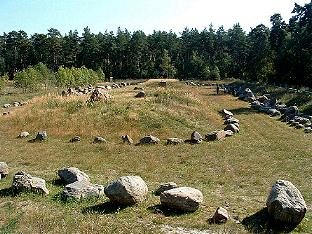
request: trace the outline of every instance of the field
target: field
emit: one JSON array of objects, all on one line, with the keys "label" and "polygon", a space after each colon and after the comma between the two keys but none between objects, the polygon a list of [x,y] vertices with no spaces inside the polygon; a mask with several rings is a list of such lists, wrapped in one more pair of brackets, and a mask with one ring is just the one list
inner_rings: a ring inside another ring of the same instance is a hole
[{"label": "field", "polygon": [[[170,81],[167,88],[160,88],[158,81],[148,81],[137,85],[144,88],[148,96],[140,100],[135,98],[134,86],[111,90],[112,100],[91,105],[86,104],[87,96],[62,97],[54,92],[34,96],[17,93],[0,96],[0,104],[14,101],[29,100],[27,105],[13,109],[9,115],[0,116],[0,138],[1,154],[0,161],[6,162],[11,169],[8,177],[0,181],[0,233],[191,233],[233,233],[266,232],[260,219],[249,218],[263,209],[270,188],[277,179],[289,180],[300,190],[308,206],[308,211],[303,221],[293,232],[298,233],[312,233],[312,193],[311,189],[312,175],[312,136],[290,127],[277,119],[251,110],[249,104],[229,95],[216,95],[215,88],[210,86],[200,87],[189,86],[177,81]],[[140,175],[150,188],[147,200],[139,205],[123,208],[113,206],[105,196],[97,200],[93,199],[74,202],[64,202],[59,198],[64,186],[58,183],[57,170],[66,166],[75,166],[89,174],[92,182],[105,185],[120,176],[129,175]],[[193,213],[182,214],[160,208],[159,198],[152,193],[161,183],[173,181],[182,186],[189,186],[201,190],[204,196],[203,206],[197,211]],[[166,146],[166,139],[170,137],[188,139],[195,129],[203,135],[218,129],[223,129],[223,120],[218,111],[225,108],[229,110],[241,121],[240,133],[223,141],[215,142],[204,142],[198,145],[185,144],[174,146]],[[13,197],[10,190],[13,174],[21,170],[45,179],[51,193],[47,196],[24,194]],[[129,134],[136,143],[145,135],[151,134],[161,139],[161,144],[145,146],[126,145],[122,144],[121,135]],[[223,206],[230,212],[231,220],[223,225],[210,225],[208,221],[218,206]],[[39,130],[47,130],[48,140],[42,143],[29,143],[27,139],[18,139],[17,135],[22,131],[29,131],[33,138]],[[99,145],[92,144],[94,136],[103,136],[109,143]],[[72,143],[68,141],[75,135],[81,136],[81,142]]]}]

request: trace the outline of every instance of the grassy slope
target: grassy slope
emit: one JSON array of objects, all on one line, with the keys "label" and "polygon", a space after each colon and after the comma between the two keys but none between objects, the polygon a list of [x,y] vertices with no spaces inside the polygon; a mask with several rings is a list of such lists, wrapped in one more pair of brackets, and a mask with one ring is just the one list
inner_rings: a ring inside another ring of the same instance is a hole
[{"label": "grassy slope", "polygon": [[[239,233],[246,232],[243,225],[230,222],[225,225],[217,226],[208,224],[207,220],[218,206],[226,206],[232,217],[237,217],[241,220],[264,208],[267,194],[273,182],[277,179],[286,179],[292,181],[301,191],[309,208],[306,217],[296,231],[303,233],[312,233],[311,212],[312,195],[311,190],[312,153],[311,135],[307,135],[265,115],[253,112],[248,108],[248,104],[228,95],[215,96],[213,89],[186,86],[180,83],[171,83],[168,89],[159,89],[157,83],[148,83],[142,84],[149,95],[146,99],[134,99],[133,87],[112,91],[113,100],[108,103],[100,103],[91,107],[86,105],[84,97],[63,98],[53,95],[33,98],[28,106],[18,108],[10,115],[0,117],[0,130],[1,160],[8,163],[12,172],[9,178],[0,181],[0,219],[1,231],[31,233],[77,233],[113,233],[155,233],[160,232],[162,224],[191,228],[206,229],[220,232]],[[154,206],[159,204],[159,199],[150,192],[147,201],[139,205],[121,210],[116,210],[106,204],[108,199],[104,197],[100,200],[83,201],[75,203],[63,203],[58,197],[63,188],[56,183],[56,171],[63,166],[76,166],[88,173],[94,183],[106,184],[119,176],[132,174],[141,176],[147,183],[151,192],[162,182],[174,181],[180,185],[190,186],[200,189],[204,195],[204,205],[200,210],[192,214],[177,215],[159,211],[155,212]],[[232,110],[241,122],[241,133],[222,142],[205,142],[200,145],[165,146],[164,144],[153,146],[135,146],[121,145],[121,134],[128,134],[137,142],[144,134],[153,134],[164,140],[168,137],[188,138],[193,130],[199,130],[203,135],[213,130],[222,128],[223,121],[217,112],[224,108]],[[13,173],[22,170],[46,179],[51,193],[47,198],[29,194],[12,197],[6,193],[11,184]],[[39,129],[47,130],[49,137],[48,142],[35,144],[16,138],[20,130],[28,131],[34,136]],[[96,135],[103,135],[110,143],[103,145],[90,144]],[[82,135],[82,142],[73,144],[68,142],[72,135]]]}]

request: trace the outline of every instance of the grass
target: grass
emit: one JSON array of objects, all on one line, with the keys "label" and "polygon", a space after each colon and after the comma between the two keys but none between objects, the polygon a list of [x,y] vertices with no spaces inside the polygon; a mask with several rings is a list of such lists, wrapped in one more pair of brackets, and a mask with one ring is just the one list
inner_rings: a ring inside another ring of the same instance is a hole
[{"label": "grass", "polygon": [[[161,88],[154,81],[141,84],[148,96],[142,99],[135,99],[133,86],[111,91],[113,97],[111,101],[88,106],[84,96],[64,98],[54,94],[37,96],[31,99],[28,105],[17,108],[9,115],[0,117],[0,129],[1,161],[6,161],[12,170],[7,179],[0,180],[0,230],[5,233],[162,233],[165,225],[175,227],[204,230],[221,233],[248,233],[246,226],[230,221],[224,225],[211,225],[208,221],[218,206],[225,206],[232,217],[241,221],[253,215],[265,207],[265,201],[271,186],[278,179],[285,179],[290,181],[301,191],[309,208],[304,220],[293,233],[312,233],[311,191],[312,151],[312,136],[291,128],[278,120],[252,111],[248,108],[248,104],[228,95],[216,95],[213,87],[191,87],[178,82],[169,82],[167,89]],[[141,204],[123,209],[111,205],[106,197],[96,200],[87,200],[65,203],[58,197],[64,186],[57,184],[57,170],[65,166],[76,166],[90,175],[92,182],[105,185],[120,176],[127,175],[139,175],[145,180],[150,190],[147,200]],[[189,186],[200,189],[204,195],[204,202],[202,208],[192,214],[180,214],[158,208],[160,198],[151,194],[160,183],[173,181],[182,186]],[[178,137],[188,139],[192,131],[197,130],[203,135],[211,131],[223,128],[223,121],[218,111],[224,108],[231,110],[241,122],[241,132],[237,135],[220,142],[204,142],[198,145],[165,146],[165,140],[169,137]],[[45,197],[29,194],[24,194],[14,197],[9,192],[13,175],[19,169],[46,179],[50,194]],[[161,144],[152,146],[131,146],[121,144],[120,135],[129,134],[137,143],[144,134],[152,134],[162,139]],[[26,139],[15,138],[21,130],[29,131],[33,138],[39,129],[47,130],[48,140],[43,143],[28,143]],[[95,135],[100,135],[109,140],[107,144],[96,145],[91,143]],[[80,135],[83,140],[78,143],[69,143],[69,139],[75,135]]]}]

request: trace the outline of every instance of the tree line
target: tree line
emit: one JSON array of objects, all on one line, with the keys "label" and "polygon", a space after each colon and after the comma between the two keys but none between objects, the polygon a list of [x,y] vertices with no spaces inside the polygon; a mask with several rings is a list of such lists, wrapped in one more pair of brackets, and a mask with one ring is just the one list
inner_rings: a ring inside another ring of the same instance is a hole
[{"label": "tree line", "polygon": [[254,81],[277,83],[286,83],[294,85],[303,85],[312,87],[312,2],[302,6],[295,4],[292,17],[287,24],[278,13],[270,17],[272,26],[269,28],[261,24],[252,29],[247,34],[238,23],[226,31],[222,26],[215,30],[213,24],[201,31],[186,28],[178,35],[171,31],[155,31],[148,36],[142,31],[130,32],[126,29],[118,29],[116,33],[106,31],[96,34],[92,33],[89,27],[84,28],[81,37],[77,30],[71,31],[63,36],[58,30],[53,28],[49,29],[47,34],[36,33],[29,36],[23,31],[11,31],[0,36],[0,75],[13,79],[18,72],[41,63],[46,65],[51,71],[56,72],[61,68],[79,68],[83,66],[87,69],[92,69],[100,74],[104,73],[108,77],[112,76],[119,79],[170,77],[176,77],[182,79],[220,79],[231,77]]}]

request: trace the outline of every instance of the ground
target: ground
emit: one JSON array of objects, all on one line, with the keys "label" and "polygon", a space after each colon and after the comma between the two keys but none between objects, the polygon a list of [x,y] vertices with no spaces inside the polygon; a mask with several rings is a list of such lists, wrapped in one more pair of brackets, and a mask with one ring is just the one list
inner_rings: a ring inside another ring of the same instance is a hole
[{"label": "ground", "polygon": [[[273,183],[278,179],[285,179],[290,181],[301,191],[308,206],[308,210],[304,219],[294,232],[301,233],[312,233],[311,189],[312,153],[311,135],[292,128],[277,119],[252,111],[247,103],[229,95],[216,95],[216,89],[210,86],[200,87],[189,86],[177,81],[168,81],[167,89],[159,87],[159,79],[136,85],[144,88],[147,97],[140,99],[133,98],[136,93],[133,86],[111,90],[112,100],[91,105],[86,103],[87,96],[71,97],[60,97],[57,92],[37,95],[16,93],[0,96],[0,105],[12,101],[29,101],[28,105],[15,108],[10,115],[0,116],[0,129],[1,161],[5,161],[10,167],[10,173],[8,177],[0,181],[0,233],[160,233],[243,233],[263,231],[261,216],[257,217],[265,206],[266,197]],[[149,193],[146,201],[136,206],[122,208],[111,205],[105,196],[98,200],[84,200],[77,202],[63,202],[59,197],[64,185],[58,183],[57,170],[66,166],[75,166],[87,173],[91,178],[92,182],[105,185],[120,176],[129,175],[139,175],[145,180],[149,188]],[[203,206],[194,213],[183,214],[164,209],[159,206],[159,198],[152,193],[160,183],[174,181],[181,186],[189,186],[201,190],[204,196]],[[224,108],[231,110],[241,123],[240,133],[223,141],[217,142],[204,142],[198,145],[183,144],[176,146],[165,146],[166,139],[170,137],[189,138],[193,130],[197,130],[203,135],[224,127],[222,118],[217,111]],[[10,191],[13,174],[21,170],[45,179],[51,193],[47,196],[24,194],[13,196]],[[143,135],[152,134],[163,140],[160,144],[149,146],[122,145],[121,135],[129,134],[136,143]],[[232,218],[226,225],[212,225],[208,221],[218,206],[223,206],[228,210]],[[48,132],[48,141],[41,143],[29,143],[27,139],[16,138],[20,131],[29,131],[32,139],[40,129]],[[100,145],[92,144],[94,136],[103,136],[109,143]],[[72,143],[68,141],[75,135],[81,136],[82,142]]]}]

